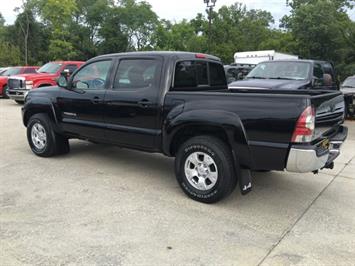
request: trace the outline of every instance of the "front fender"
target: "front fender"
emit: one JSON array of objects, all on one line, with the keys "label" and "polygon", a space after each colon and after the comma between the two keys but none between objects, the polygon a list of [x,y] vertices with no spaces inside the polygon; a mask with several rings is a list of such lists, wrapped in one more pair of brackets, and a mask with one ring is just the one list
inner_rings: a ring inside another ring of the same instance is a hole
[{"label": "front fender", "polygon": [[165,154],[170,154],[170,148],[174,138],[180,130],[182,130],[187,127],[196,126],[201,126],[222,129],[228,139],[228,143],[232,150],[233,154],[240,165],[252,169],[254,165],[251,154],[249,149],[247,136],[241,120],[235,113],[219,110],[192,110],[190,111],[183,112],[172,119],[167,121],[164,125],[163,132],[163,149]]},{"label": "front fender", "polygon": [[49,98],[43,97],[36,97],[34,98],[30,98],[27,100],[22,108],[22,111],[23,123],[26,127],[31,116],[38,113],[46,113],[50,118],[55,125],[58,125],[58,121],[55,109],[53,104],[50,100]]}]

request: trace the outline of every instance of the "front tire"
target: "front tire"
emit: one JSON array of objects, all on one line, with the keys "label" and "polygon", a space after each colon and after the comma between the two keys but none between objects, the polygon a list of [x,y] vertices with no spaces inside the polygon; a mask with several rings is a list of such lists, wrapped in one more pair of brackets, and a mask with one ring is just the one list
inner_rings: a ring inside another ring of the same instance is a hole
[{"label": "front tire", "polygon": [[175,159],[175,170],[177,181],[184,192],[191,198],[197,201],[205,203],[215,203],[227,196],[233,191],[236,185],[237,181],[233,165],[233,158],[230,150],[226,144],[218,138],[207,136],[198,136],[190,139],[180,146]]},{"label": "front tire", "polygon": [[24,103],[24,101],[16,100],[15,101],[16,103],[20,105],[23,105]]},{"label": "front tire", "polygon": [[8,91],[8,86],[6,85],[3,87],[2,96],[4,99],[8,99],[9,97],[8,96],[7,89]]},{"label": "front tire", "polygon": [[68,153],[70,149],[68,139],[58,134],[54,131],[52,123],[47,114],[40,113],[32,116],[29,120],[27,127],[27,136],[28,142],[33,153],[41,157],[51,157],[56,155]]}]

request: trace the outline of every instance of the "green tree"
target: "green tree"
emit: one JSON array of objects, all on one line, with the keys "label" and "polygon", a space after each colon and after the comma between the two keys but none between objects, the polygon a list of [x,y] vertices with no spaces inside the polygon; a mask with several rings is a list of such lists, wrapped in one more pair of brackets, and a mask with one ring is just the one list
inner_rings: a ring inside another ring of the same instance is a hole
[{"label": "green tree", "polygon": [[151,5],[145,1],[137,2],[134,0],[121,0],[121,7],[122,29],[128,37],[131,50],[141,50],[152,49],[154,45],[152,36],[158,24],[158,17],[152,9]]},{"label": "green tree", "polygon": [[20,65],[21,63],[21,54],[19,48],[9,43],[5,42],[0,42],[0,66],[13,66]]},{"label": "green tree", "polygon": [[297,44],[297,53],[304,58],[312,58],[333,61],[338,67],[339,73],[343,76],[345,72],[346,65],[348,64],[348,58],[352,58],[353,51],[352,40],[354,24],[350,19],[346,12],[348,8],[351,8],[353,1],[329,0],[295,0],[289,3],[292,8],[291,15],[287,16],[282,19],[283,25],[292,35]]},{"label": "green tree", "polygon": [[76,0],[63,0],[59,1],[55,0],[33,0],[34,5],[38,8],[38,12],[41,17],[50,28],[52,32],[51,37],[49,43],[49,55],[51,59],[69,59],[77,56],[77,52],[74,48],[74,45],[70,41],[70,30],[69,26],[71,23],[74,14],[77,9]]},{"label": "green tree", "polygon": [[98,44],[98,49],[100,54],[111,53],[124,52],[128,50],[129,44],[128,37],[123,28],[122,15],[122,7],[115,7],[110,9],[106,16],[103,20],[101,26],[98,33],[101,41]]}]

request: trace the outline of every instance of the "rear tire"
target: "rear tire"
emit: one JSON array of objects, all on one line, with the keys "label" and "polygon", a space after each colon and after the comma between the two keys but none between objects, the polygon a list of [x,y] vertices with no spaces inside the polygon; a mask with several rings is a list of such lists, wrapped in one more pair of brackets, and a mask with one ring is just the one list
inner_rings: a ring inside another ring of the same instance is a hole
[{"label": "rear tire", "polygon": [[41,157],[51,157],[56,155],[68,153],[70,150],[68,139],[56,133],[53,128],[53,125],[47,114],[40,113],[32,116],[29,120],[27,127],[27,136],[28,142],[33,153]]},{"label": "rear tire", "polygon": [[24,103],[24,101],[16,100],[15,101],[16,103],[20,105],[23,105]]},{"label": "rear tire", "polygon": [[197,201],[205,203],[215,203],[227,196],[233,191],[237,183],[237,178],[234,169],[233,158],[230,150],[224,142],[217,138],[209,136],[198,136],[190,139],[180,146],[175,159],[175,172],[177,181],[184,192],[191,198]]}]

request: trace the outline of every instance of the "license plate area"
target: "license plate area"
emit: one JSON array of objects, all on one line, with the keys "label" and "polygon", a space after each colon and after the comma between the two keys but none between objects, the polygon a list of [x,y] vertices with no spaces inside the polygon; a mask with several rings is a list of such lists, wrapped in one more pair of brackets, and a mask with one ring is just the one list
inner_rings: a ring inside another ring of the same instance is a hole
[{"label": "license plate area", "polygon": [[331,144],[329,139],[327,138],[323,139],[317,146],[317,156],[321,156],[329,152]]}]

